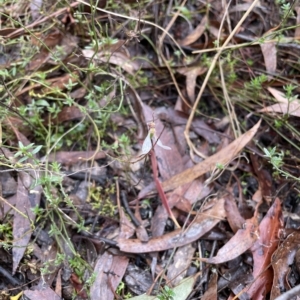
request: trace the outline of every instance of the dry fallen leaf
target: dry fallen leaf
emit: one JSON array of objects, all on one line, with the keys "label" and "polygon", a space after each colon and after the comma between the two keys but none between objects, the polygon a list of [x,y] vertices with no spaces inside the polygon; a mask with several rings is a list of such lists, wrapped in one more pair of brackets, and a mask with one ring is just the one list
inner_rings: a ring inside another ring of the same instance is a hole
[{"label": "dry fallen leaf", "polygon": [[193,43],[199,39],[204,32],[206,28],[207,22],[207,18],[208,17],[204,16],[201,21],[196,28],[181,41],[179,41],[179,44],[182,46],[187,46]]},{"label": "dry fallen leaf", "polygon": [[296,12],[297,16],[296,21],[296,25],[297,25],[296,27],[294,36],[295,40],[298,40],[300,36],[300,26],[299,28],[300,20],[300,7],[296,5],[294,8]]},{"label": "dry fallen leaf", "polygon": [[291,267],[294,263],[296,254],[300,248],[300,231],[295,231],[286,238],[280,246],[274,253],[272,257],[272,265],[274,273],[273,285],[272,287],[270,299],[274,300],[281,295],[281,293],[286,291],[290,289],[290,287],[286,279],[288,275],[291,271]]},{"label": "dry fallen leaf", "polygon": [[258,129],[260,125],[261,121],[260,121],[248,131],[242,135],[230,144],[215,154],[201,162],[193,167],[186,170],[170,178],[162,183],[164,191],[168,191],[174,189],[179,186],[183,184],[188,183],[192,181],[196,178],[208,172],[213,170],[217,164],[225,165],[235,158],[242,149],[246,146],[248,142],[252,140]]},{"label": "dry fallen leaf", "polygon": [[252,247],[252,246],[259,236],[257,230],[258,226],[257,221],[257,217],[255,216],[245,221],[244,228],[238,230],[234,236],[219,250],[216,256],[208,259],[201,258],[201,260],[208,263],[217,264],[223,263],[234,259],[239,256]]},{"label": "dry fallen leaf", "polygon": [[122,279],[126,270],[129,261],[128,257],[120,255],[113,255],[106,251],[103,255],[101,255],[96,264],[94,271],[97,275],[97,276],[90,290],[90,299],[93,300],[105,299],[106,300],[113,300],[115,296],[114,295],[115,291]]},{"label": "dry fallen leaf", "polygon": [[58,112],[57,118],[53,121],[57,124],[61,124],[61,123],[66,121],[82,119],[85,116],[83,112],[76,106],[65,106],[67,107],[63,107],[59,113]]},{"label": "dry fallen leaf", "polygon": [[225,208],[227,216],[227,220],[231,228],[234,233],[241,229],[243,225],[245,222],[245,220],[241,215],[239,211],[236,203],[232,195],[233,194],[229,194],[225,196]]},{"label": "dry fallen leaf", "polygon": [[[276,44],[277,43],[273,42],[266,41],[265,43],[261,43],[260,45],[264,58],[266,69],[269,74],[275,74],[277,65],[277,53]],[[274,77],[272,75],[268,75],[268,79],[270,80]]]},{"label": "dry fallen leaf", "polygon": [[261,222],[259,226],[259,232],[260,238],[256,242],[251,249],[253,256],[253,276],[255,280],[251,285],[247,292],[251,299],[263,300],[268,293],[270,292],[273,281],[273,272],[270,266],[271,258],[275,250],[277,249],[279,241],[279,231],[283,225],[282,213],[280,200],[276,198],[273,204],[268,211],[266,215]]},{"label": "dry fallen leaf", "polygon": [[72,273],[70,277],[70,281],[77,295],[82,299],[87,299],[88,297],[86,289],[84,286],[84,283],[80,279],[77,274],[73,273]]},{"label": "dry fallen leaf", "polygon": [[[35,181],[39,180],[39,171],[33,169],[26,172],[21,170],[18,175],[17,198],[14,213],[13,234],[14,239],[12,252],[13,256],[13,274],[15,273],[20,262],[25,252],[27,246],[31,237],[33,226],[35,219],[35,215],[33,212],[33,207],[39,206],[41,197],[42,189],[40,185],[35,185]],[[19,132],[14,127],[12,123],[11,125],[19,141],[24,145],[29,145],[29,142],[25,136]],[[33,163],[32,159],[28,159],[28,163]]]},{"label": "dry fallen leaf", "polygon": [[278,102],[287,103],[288,103],[288,99],[285,97],[284,93],[274,88],[270,87],[267,88],[268,90]]},{"label": "dry fallen leaf", "polygon": [[300,116],[299,107],[300,106],[298,98],[291,102],[287,99],[283,92],[271,87],[268,87],[268,90],[272,95],[279,103],[264,108],[259,111],[264,112],[275,112],[285,114],[289,114],[297,116]]},{"label": "dry fallen leaf", "polygon": [[[272,188],[272,177],[268,170],[263,167],[262,166],[258,156],[252,153],[250,153],[250,158],[254,173],[257,176],[259,185],[259,189],[261,192],[262,196],[265,200],[266,202],[270,204],[272,197],[273,193]],[[255,148],[254,144],[253,146],[252,144],[253,148]],[[259,196],[259,193],[258,195],[255,196]]]},{"label": "dry fallen leaf", "polygon": [[188,67],[180,68],[176,71],[179,71],[177,72],[186,76],[186,88],[188,96],[192,104],[195,100],[195,93],[196,83],[197,77],[203,74],[207,71],[207,68],[197,66],[195,67]]},{"label": "dry fallen leaf", "polygon": [[259,110],[259,112],[264,112],[277,113],[293,115],[293,116],[300,117],[300,103],[297,101],[292,101],[294,102],[286,103],[278,103],[264,108]]},{"label": "dry fallen leaf", "polygon": [[215,199],[214,201],[215,203],[213,207],[209,209],[202,213],[199,213],[188,228],[184,230],[179,229],[172,232],[166,234],[160,237],[152,238],[148,242],[144,243],[137,239],[118,239],[118,245],[121,251],[133,253],[139,253],[159,251],[169,249],[186,245],[198,239],[213,228],[217,224],[224,219],[225,215],[224,202],[224,198],[220,199]]},{"label": "dry fallen leaf", "polygon": [[62,269],[59,269],[58,274],[57,272],[56,280],[55,293],[61,297],[62,299],[62,276],[61,278],[62,274]]},{"label": "dry fallen leaf", "polygon": [[191,243],[189,244],[184,246],[177,249],[173,259],[173,262],[169,265],[167,273],[168,282],[174,286],[178,285],[181,280],[186,276],[188,268],[191,266],[192,260],[193,259],[196,249]]},{"label": "dry fallen leaf", "polygon": [[46,48],[50,48],[51,49],[58,45],[62,40],[63,38],[63,34],[60,30],[56,29],[53,29],[52,31],[47,34],[39,33],[41,32],[36,32],[35,35],[32,35],[30,36],[32,44],[37,46],[41,48],[42,49],[44,49],[49,50]]},{"label": "dry fallen leaf", "polygon": [[[41,194],[30,193],[30,187],[32,183],[32,180],[29,174],[24,172],[19,172],[18,179],[16,209],[14,213],[13,233],[14,239],[12,254],[13,254],[13,274],[15,273],[20,262],[24,254],[32,233],[33,229],[33,224],[35,217],[32,210],[35,206],[39,204]],[[20,214],[22,211],[23,215]]]},{"label": "dry fallen leaf", "polygon": [[101,61],[101,62],[114,64],[120,67],[125,70],[128,74],[134,75],[134,71],[140,70],[140,66],[137,61],[132,60],[131,58],[120,52],[112,52],[112,54],[107,54],[107,50],[104,54],[104,52],[100,52],[96,53],[92,50],[82,50],[83,56],[88,59],[94,58],[93,59]]},{"label": "dry fallen leaf", "polygon": [[33,290],[35,291],[29,290],[25,290],[23,294],[31,300],[42,300],[40,299],[47,300],[61,300],[61,298],[49,287],[44,287],[44,286],[38,290]]},{"label": "dry fallen leaf", "polygon": [[136,230],[136,229],[123,210],[124,209],[120,209],[119,211],[120,219],[120,230],[119,237],[124,238],[129,238],[133,236]]},{"label": "dry fallen leaf", "polygon": [[218,279],[218,273],[215,271],[213,271],[208,284],[208,288],[205,292],[203,296],[202,295],[201,300],[217,300],[218,298],[218,287],[217,283]]}]

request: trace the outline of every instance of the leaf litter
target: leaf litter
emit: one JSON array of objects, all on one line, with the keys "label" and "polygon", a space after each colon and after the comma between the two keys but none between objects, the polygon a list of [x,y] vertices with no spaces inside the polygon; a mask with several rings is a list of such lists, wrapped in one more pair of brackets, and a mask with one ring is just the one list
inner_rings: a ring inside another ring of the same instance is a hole
[{"label": "leaf litter", "polygon": [[[0,59],[3,84],[0,89],[3,112],[1,119],[1,147],[0,274],[3,299],[17,299],[23,294],[30,299],[71,299],[73,294],[78,299],[168,299],[174,295],[174,299],[275,299],[299,284],[298,220],[294,216],[298,214],[297,182],[286,181],[286,177],[298,178],[297,118],[299,114],[297,95],[296,76],[290,80],[278,75],[287,64],[290,69],[284,74],[293,74],[292,53],[281,51],[286,45],[276,37],[278,26],[272,27],[263,3],[231,4],[227,7],[217,1],[211,4],[212,9],[185,0],[177,8],[152,2],[146,5],[141,1],[124,1],[117,10],[106,1],[100,1],[95,8],[82,1],[70,3],[65,7],[40,1],[34,1],[27,6],[8,3],[0,11],[3,27]],[[281,22],[282,9],[272,3],[277,23],[292,28],[299,20],[286,15],[285,22]],[[269,165],[261,149],[275,146],[281,150]],[[215,68],[217,58],[226,74],[226,93]],[[289,31],[289,46],[298,49],[292,39],[298,35],[298,28]],[[236,122],[242,125],[242,134],[234,133]],[[273,171],[280,166],[285,177]],[[268,75],[256,75],[263,67]],[[280,125],[288,128],[282,134]],[[261,22],[252,22],[258,16]],[[254,31],[259,39],[252,37]]]}]

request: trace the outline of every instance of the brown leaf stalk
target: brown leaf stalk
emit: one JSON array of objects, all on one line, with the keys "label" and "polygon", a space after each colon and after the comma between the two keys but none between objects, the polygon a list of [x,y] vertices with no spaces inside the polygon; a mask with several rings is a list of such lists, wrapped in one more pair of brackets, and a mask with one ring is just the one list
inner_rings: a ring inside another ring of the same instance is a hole
[{"label": "brown leaf stalk", "polygon": [[153,148],[149,153],[151,160],[152,170],[154,179],[158,193],[161,199],[163,205],[167,211],[167,212],[169,216],[173,221],[177,228],[181,228],[172,212],[170,206],[169,208],[168,202],[161,183],[158,177],[158,167],[156,158]]}]

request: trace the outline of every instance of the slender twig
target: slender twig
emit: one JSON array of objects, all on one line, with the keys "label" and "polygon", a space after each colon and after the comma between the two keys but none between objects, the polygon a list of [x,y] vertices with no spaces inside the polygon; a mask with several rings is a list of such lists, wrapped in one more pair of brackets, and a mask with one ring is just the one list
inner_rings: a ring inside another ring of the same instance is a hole
[{"label": "slender twig", "polygon": [[130,208],[127,200],[126,193],[123,189],[121,192],[121,199],[123,206],[130,217],[134,226],[139,227],[141,224],[138,220],[133,213]]},{"label": "slender twig", "polygon": [[14,286],[20,286],[21,283],[20,280],[12,276],[10,272],[9,272],[4,268],[1,266],[0,267],[0,273],[3,277],[4,278]]}]

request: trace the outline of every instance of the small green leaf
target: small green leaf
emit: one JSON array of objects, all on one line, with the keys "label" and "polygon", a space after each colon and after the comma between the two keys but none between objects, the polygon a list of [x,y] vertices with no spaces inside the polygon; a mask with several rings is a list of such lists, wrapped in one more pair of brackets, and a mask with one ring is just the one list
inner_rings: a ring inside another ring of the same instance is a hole
[{"label": "small green leaf", "polygon": [[48,107],[49,105],[49,103],[45,100],[41,99],[41,100],[36,101],[36,105],[41,106],[43,106]]},{"label": "small green leaf", "polygon": [[35,154],[39,152],[43,146],[41,145],[37,146],[34,150],[33,148],[32,154]]}]

